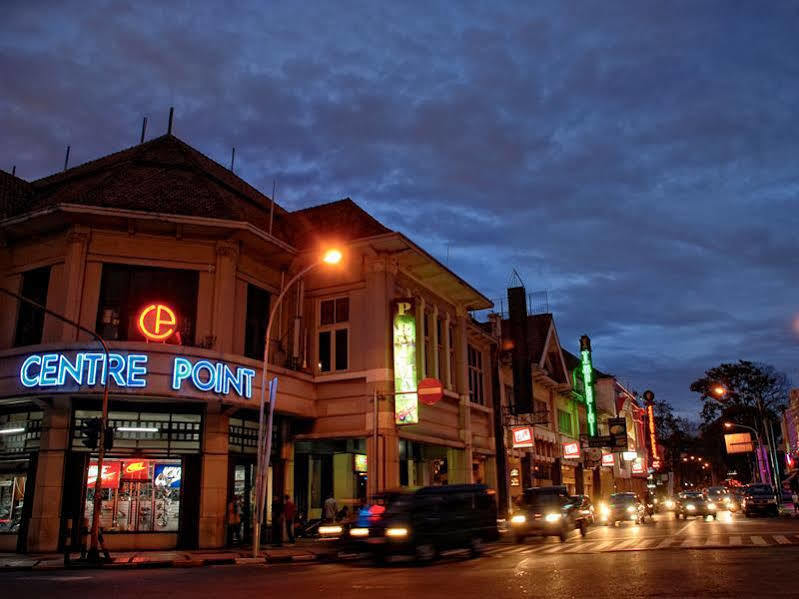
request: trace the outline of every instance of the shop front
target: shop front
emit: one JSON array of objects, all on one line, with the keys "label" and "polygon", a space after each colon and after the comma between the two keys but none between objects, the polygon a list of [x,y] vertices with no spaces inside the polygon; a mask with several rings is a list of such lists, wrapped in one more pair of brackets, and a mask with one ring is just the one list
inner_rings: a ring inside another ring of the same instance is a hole
[{"label": "shop front", "polygon": [[14,411],[0,414],[0,551],[26,551],[26,543],[27,525],[30,515],[41,429],[42,411],[32,407],[22,410],[17,407]]}]

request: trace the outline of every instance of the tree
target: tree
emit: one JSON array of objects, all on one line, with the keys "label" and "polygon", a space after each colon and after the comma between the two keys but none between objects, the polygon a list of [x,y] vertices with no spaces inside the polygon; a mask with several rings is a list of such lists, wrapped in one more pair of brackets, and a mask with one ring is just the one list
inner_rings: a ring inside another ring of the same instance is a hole
[{"label": "tree", "polygon": [[[768,365],[742,360],[736,363],[723,363],[706,371],[705,376],[691,383],[690,390],[699,394],[703,405],[701,416],[705,426],[722,418],[736,416],[735,420],[741,422],[748,420],[755,423],[765,433],[759,421],[763,416],[774,420],[778,419],[778,411],[785,404],[790,386],[787,376]],[[716,392],[719,387],[724,391],[722,395]]]}]

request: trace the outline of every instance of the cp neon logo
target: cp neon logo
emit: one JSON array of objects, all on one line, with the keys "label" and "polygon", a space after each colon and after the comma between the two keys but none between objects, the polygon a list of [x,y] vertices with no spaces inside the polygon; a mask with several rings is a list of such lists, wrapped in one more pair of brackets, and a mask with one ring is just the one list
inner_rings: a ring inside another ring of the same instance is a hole
[{"label": "cp neon logo", "polygon": [[152,341],[164,341],[175,332],[176,318],[175,314],[171,308],[161,304],[152,304],[143,309],[138,320],[138,327],[143,336]]}]

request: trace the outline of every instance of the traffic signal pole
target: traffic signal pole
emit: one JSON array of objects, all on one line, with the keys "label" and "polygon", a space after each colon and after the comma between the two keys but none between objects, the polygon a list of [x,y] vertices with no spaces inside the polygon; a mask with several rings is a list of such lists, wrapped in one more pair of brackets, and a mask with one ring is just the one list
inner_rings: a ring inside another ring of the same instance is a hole
[{"label": "traffic signal pole", "polygon": [[98,437],[98,444],[97,475],[94,488],[93,508],[90,547],[88,554],[88,561],[99,562],[99,522],[101,506],[101,492],[102,470],[105,448],[105,441],[108,416],[109,371],[109,351],[106,341],[97,333],[62,315],[49,309],[35,301],[4,288],[0,286],[0,292],[33,306],[40,311],[74,327],[80,331],[87,333],[100,343],[105,354],[105,375],[103,385],[102,413],[100,431]]}]

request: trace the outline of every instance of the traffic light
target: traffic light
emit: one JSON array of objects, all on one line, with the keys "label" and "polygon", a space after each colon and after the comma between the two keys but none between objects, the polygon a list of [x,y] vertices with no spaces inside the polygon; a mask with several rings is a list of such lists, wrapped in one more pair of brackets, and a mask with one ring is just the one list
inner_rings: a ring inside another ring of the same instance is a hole
[{"label": "traffic light", "polygon": [[107,426],[105,430],[104,445],[104,451],[108,452],[113,448],[114,440],[114,434],[115,434],[113,426]]},{"label": "traffic light", "polygon": [[101,427],[101,420],[98,418],[92,418],[84,421],[81,427],[81,433],[82,437],[81,441],[83,445],[90,449],[96,449],[98,445],[98,441]]}]

